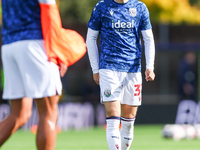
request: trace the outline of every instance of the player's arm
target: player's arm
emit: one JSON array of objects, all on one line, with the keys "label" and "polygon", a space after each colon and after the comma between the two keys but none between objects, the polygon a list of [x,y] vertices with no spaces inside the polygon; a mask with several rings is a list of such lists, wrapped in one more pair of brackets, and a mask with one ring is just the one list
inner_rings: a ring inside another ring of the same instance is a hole
[{"label": "player's arm", "polygon": [[62,62],[60,64],[60,70],[59,70],[61,78],[62,76],[63,78],[68,69],[68,66]]},{"label": "player's arm", "polygon": [[99,32],[99,31],[94,30],[90,28],[88,28],[86,40],[86,42],[88,53],[90,64],[92,68],[94,81],[98,84],[99,84],[99,56],[97,44],[97,40]]},{"label": "player's arm", "polygon": [[46,52],[49,59],[51,61],[58,65],[60,69],[60,75],[63,76],[67,70],[67,67],[74,64],[76,62],[82,57],[83,57],[86,52],[86,45],[83,37],[75,31],[68,29],[66,29],[62,28],[62,25],[59,10],[56,4],[56,0],[38,0],[40,6],[41,12],[41,21],[43,36],[45,43]]},{"label": "player's arm", "polygon": [[153,81],[155,77],[154,68],[155,52],[155,47],[153,34],[152,29],[147,29],[149,30],[142,30],[141,32],[143,37],[145,50],[146,66],[145,77],[146,75],[146,81]]},{"label": "player's arm", "polygon": [[145,49],[146,67],[145,76],[146,74],[146,81],[153,81],[155,77],[154,70],[155,51],[154,37],[153,36],[152,28],[150,20],[150,17],[148,9],[144,3],[140,6],[142,7],[142,11],[141,24],[140,29],[143,37]]},{"label": "player's arm", "polygon": [[86,40],[86,42],[88,53],[89,58],[91,67],[92,68],[94,81],[98,84],[99,84],[99,55],[97,45],[97,39],[99,32],[101,28],[101,13],[102,15],[101,9],[103,2],[104,1],[99,1],[95,6],[92,12],[90,19],[88,23],[88,30]]},{"label": "player's arm", "polygon": [[[47,56],[51,58],[48,58],[59,66],[60,74],[60,75],[62,78],[65,74],[68,68],[66,64],[64,63],[59,59],[58,58],[56,54],[52,52],[51,51],[51,56]],[[54,0],[38,0],[39,4],[41,5],[41,9],[46,9],[42,7],[44,6],[42,5],[56,5],[56,1]]]}]

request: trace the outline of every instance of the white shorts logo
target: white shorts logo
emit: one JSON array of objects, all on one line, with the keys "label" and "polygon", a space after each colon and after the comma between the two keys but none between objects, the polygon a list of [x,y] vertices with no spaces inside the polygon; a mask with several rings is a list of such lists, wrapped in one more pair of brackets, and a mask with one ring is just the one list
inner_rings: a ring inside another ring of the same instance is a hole
[{"label": "white shorts logo", "polygon": [[111,93],[111,90],[108,89],[104,91],[104,95],[107,97],[110,97]]}]

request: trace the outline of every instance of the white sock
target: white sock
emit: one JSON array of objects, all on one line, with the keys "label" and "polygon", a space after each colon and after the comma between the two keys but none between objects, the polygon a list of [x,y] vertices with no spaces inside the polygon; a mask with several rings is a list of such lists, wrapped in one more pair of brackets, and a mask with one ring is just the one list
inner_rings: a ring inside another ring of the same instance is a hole
[{"label": "white sock", "polygon": [[121,128],[120,132],[121,136],[121,150],[129,150],[130,147],[132,143],[134,136],[134,124],[135,118],[129,119],[128,119],[121,117]]},{"label": "white sock", "polygon": [[120,119],[119,117],[109,117],[107,118],[106,119],[107,125],[106,132],[106,136],[109,149],[110,150],[121,150],[121,144],[120,133],[119,129]]}]

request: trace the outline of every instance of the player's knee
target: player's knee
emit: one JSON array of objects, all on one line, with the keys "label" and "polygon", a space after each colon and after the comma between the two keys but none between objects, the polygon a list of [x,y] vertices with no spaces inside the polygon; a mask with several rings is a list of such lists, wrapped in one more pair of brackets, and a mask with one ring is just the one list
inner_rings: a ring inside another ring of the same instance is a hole
[{"label": "player's knee", "polygon": [[127,118],[132,119],[130,118],[135,118],[137,114],[137,111],[130,111],[132,112],[129,111],[127,112],[123,112],[121,117]]},{"label": "player's knee", "polygon": [[58,115],[58,111],[59,113],[58,106],[56,105],[52,108],[51,113],[51,118],[55,120],[56,122]]},{"label": "player's knee", "polygon": [[107,117],[116,116],[120,116],[120,111],[116,109],[107,109],[106,111]]},{"label": "player's knee", "polygon": [[46,111],[41,111],[39,114],[39,118],[42,120],[49,119],[53,121],[54,123],[57,119],[58,115],[58,106],[56,105],[54,106],[52,106],[45,110]]},{"label": "player's knee", "polygon": [[134,112],[130,114],[129,118],[135,118],[137,113],[135,112]]},{"label": "player's knee", "polygon": [[107,111],[106,114],[107,112],[107,117],[116,116],[120,116],[120,113],[117,111]]},{"label": "player's knee", "polygon": [[50,114],[53,116],[57,116],[58,114],[58,106],[56,105],[54,105],[50,108],[52,109],[47,110],[49,111],[49,115]]},{"label": "player's knee", "polygon": [[25,124],[29,119],[30,118],[32,113],[31,114],[31,110],[30,112],[23,113],[20,117],[21,126]]},{"label": "player's knee", "polygon": [[16,119],[16,122],[19,126],[20,127],[24,125],[29,119],[31,116],[31,111],[27,112],[21,112],[18,114],[14,114],[13,112],[12,116]]},{"label": "player's knee", "polygon": [[131,113],[129,114],[123,114],[121,117],[129,119],[134,118],[136,117],[136,113]]}]

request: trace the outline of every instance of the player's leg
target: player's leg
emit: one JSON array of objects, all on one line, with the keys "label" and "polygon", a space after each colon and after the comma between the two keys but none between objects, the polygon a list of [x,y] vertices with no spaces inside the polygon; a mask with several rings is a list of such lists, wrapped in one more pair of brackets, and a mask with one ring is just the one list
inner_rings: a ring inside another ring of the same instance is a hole
[{"label": "player's leg", "polygon": [[141,73],[127,73],[126,78],[125,76],[123,90],[124,93],[122,101],[121,110],[121,132],[120,130],[121,136],[121,140],[122,150],[127,150],[130,148],[134,135],[134,124],[137,111],[139,105],[140,107],[141,103],[141,96],[142,84],[142,80]]},{"label": "player's leg", "polygon": [[10,101],[11,105],[11,112],[7,118],[6,118],[1,122],[0,123],[0,148],[6,140],[19,128],[25,124],[27,122],[31,115],[32,107],[32,103],[33,103],[32,99],[28,98],[21,98],[23,99],[12,100]]},{"label": "player's leg", "polygon": [[121,145],[120,136],[119,128],[120,120],[120,101],[113,101],[109,102],[104,102],[105,107],[106,111],[106,121],[107,125],[106,132],[106,136],[109,149],[110,150],[120,150]]},{"label": "player's leg", "polygon": [[56,125],[58,114],[58,105],[59,97],[60,96],[56,95],[55,96],[38,99],[35,100],[38,111],[39,117],[39,121],[37,135],[36,139],[37,147],[38,150],[53,150],[55,149],[56,139]]},{"label": "player's leg", "polygon": [[129,150],[130,147],[132,143],[134,136],[134,124],[138,106],[132,106],[124,104],[122,104],[121,107],[121,128],[120,132],[121,136],[121,150]]},{"label": "player's leg", "polygon": [[100,69],[99,73],[100,79],[101,99],[105,106],[107,118],[106,119],[107,124],[106,133],[107,141],[109,149],[110,150],[120,150],[121,148],[121,142],[119,129],[120,121],[120,114],[121,108],[120,104],[122,89],[122,84],[123,78],[119,78],[122,76],[122,73],[120,72],[104,69]]},{"label": "player's leg", "polygon": [[[37,136],[36,141],[37,139],[37,144],[38,150],[50,150],[55,148],[56,135],[55,128],[58,112],[57,104],[59,99],[59,95],[61,94],[62,86],[58,67],[54,62],[49,62],[44,47],[44,40],[26,40],[19,43],[27,49],[21,49],[21,54],[16,56],[18,56],[19,63],[21,67],[20,69],[22,76],[23,81],[26,95],[34,98],[38,111],[39,116],[39,120]],[[26,74],[22,73],[26,71]]]}]

